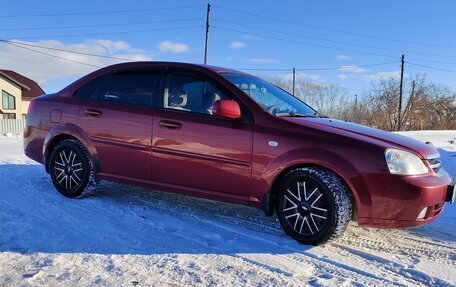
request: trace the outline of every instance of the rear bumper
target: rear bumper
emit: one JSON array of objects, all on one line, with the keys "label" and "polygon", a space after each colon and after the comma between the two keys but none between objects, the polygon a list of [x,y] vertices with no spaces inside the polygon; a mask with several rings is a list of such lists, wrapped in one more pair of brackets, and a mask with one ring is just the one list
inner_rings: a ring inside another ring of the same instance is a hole
[{"label": "rear bumper", "polygon": [[441,213],[447,200],[447,194],[451,192],[449,186],[453,183],[449,175],[445,173],[444,175],[433,175],[406,177],[387,175],[372,176],[369,182],[373,181],[377,183],[376,188],[371,193],[372,198],[371,217],[359,217],[358,220],[359,225],[381,228],[407,228],[420,226],[434,221]]},{"label": "rear bumper", "polygon": [[34,127],[26,126],[24,133],[23,143],[25,155],[31,159],[43,164],[43,146],[44,140],[48,132],[49,131],[42,130]]}]

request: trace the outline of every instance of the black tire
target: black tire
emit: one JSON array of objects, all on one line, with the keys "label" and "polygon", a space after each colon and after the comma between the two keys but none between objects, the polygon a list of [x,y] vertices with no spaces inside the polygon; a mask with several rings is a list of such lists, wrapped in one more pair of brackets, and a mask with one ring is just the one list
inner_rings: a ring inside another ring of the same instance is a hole
[{"label": "black tire", "polygon": [[78,198],[86,196],[96,191],[97,181],[92,162],[84,146],[79,141],[70,139],[61,142],[53,149],[49,161],[49,172],[53,183],[58,192],[66,197],[73,198]]},{"label": "black tire", "polygon": [[347,188],[343,182],[333,173],[325,169],[317,167],[306,167],[292,170],[284,178],[279,188],[276,198],[276,210],[278,218],[286,234],[303,244],[318,245],[336,238],[344,233],[351,219],[352,207]]}]

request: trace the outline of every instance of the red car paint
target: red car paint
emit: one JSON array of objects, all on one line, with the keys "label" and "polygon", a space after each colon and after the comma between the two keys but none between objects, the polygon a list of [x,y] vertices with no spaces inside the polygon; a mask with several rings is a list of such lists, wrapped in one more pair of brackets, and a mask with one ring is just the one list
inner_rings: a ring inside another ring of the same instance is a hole
[{"label": "red car paint", "polygon": [[[95,169],[101,179],[127,183],[185,194],[261,207],[270,215],[273,210],[271,195],[277,182],[286,171],[301,165],[318,165],[333,171],[343,179],[353,194],[358,223],[366,226],[403,228],[421,225],[435,219],[442,209],[451,179],[446,173],[438,174],[434,173],[425,158],[438,152],[433,147],[403,136],[329,118],[304,118],[276,117],[265,110],[233,84],[219,74],[223,72],[240,73],[235,71],[217,67],[190,64],[159,62],[135,62],[115,65],[98,70],[80,79],[56,94],[45,95],[35,99],[27,119],[27,126],[23,136],[26,156],[46,165],[49,157],[49,149],[62,138],[71,137],[78,139],[87,149],[95,165]],[[75,92],[85,84],[102,75],[121,70],[142,67],[164,71],[171,69],[183,69],[211,80],[219,85],[226,93],[242,102],[251,114],[251,121],[241,121],[220,117],[209,117],[161,108],[154,104],[150,107],[132,106],[73,97]],[[418,155],[429,169],[429,174],[416,176],[399,176],[390,174],[383,155],[387,148],[401,149]],[[424,219],[416,220],[423,207],[430,207]]]}]

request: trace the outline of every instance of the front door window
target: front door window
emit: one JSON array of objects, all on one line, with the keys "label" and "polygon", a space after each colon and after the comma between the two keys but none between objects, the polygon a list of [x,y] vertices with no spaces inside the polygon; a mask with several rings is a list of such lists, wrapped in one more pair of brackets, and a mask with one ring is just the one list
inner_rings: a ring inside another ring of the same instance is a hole
[{"label": "front door window", "polygon": [[167,77],[166,85],[164,91],[162,106],[163,108],[185,111],[200,114],[212,115],[212,108],[215,102],[227,98],[220,90],[210,83],[193,77],[184,75],[172,74]]}]

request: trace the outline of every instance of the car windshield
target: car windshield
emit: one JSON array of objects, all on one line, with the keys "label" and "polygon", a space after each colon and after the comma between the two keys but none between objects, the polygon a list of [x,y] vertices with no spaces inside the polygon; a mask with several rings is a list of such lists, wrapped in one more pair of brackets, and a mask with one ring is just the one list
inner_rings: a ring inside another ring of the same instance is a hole
[{"label": "car windshield", "polygon": [[234,73],[221,73],[221,75],[235,85],[254,100],[268,112],[276,116],[315,117],[321,116],[314,110],[303,102],[287,92],[268,82],[257,77],[244,74]]}]

